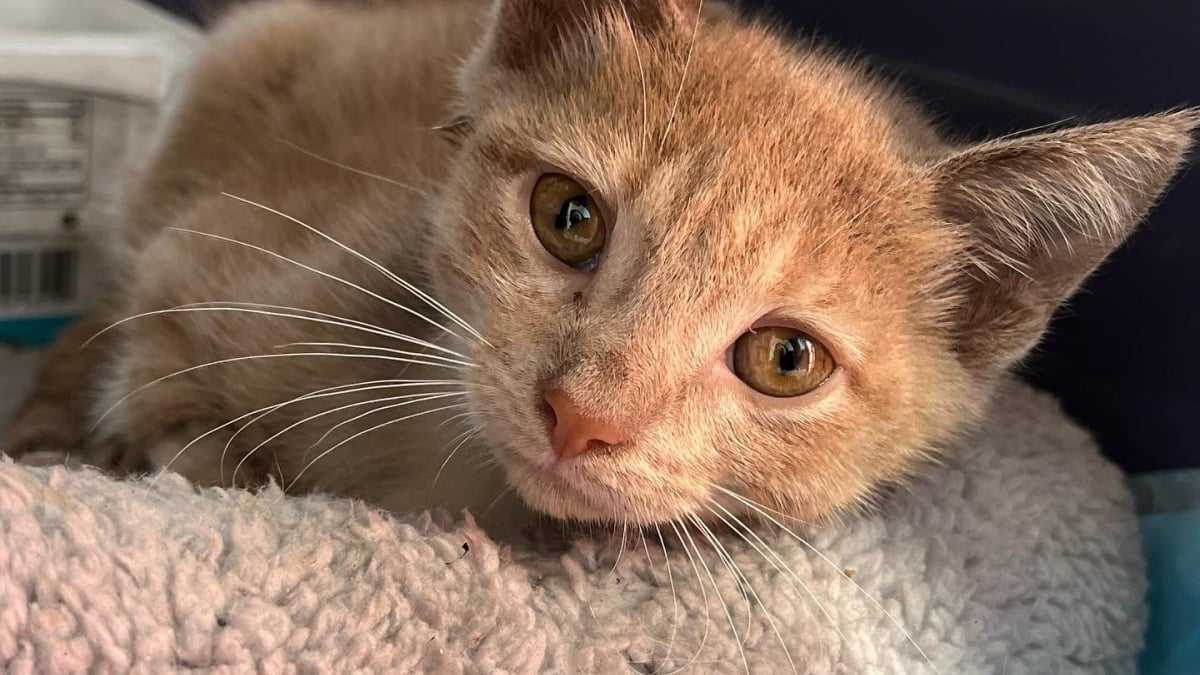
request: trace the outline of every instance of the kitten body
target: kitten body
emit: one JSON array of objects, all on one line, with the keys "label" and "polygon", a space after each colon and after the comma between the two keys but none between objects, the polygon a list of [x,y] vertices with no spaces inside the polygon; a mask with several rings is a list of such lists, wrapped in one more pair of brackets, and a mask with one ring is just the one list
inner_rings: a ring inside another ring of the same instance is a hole
[{"label": "kitten body", "polygon": [[[357,350],[330,348],[278,349],[296,341],[350,343],[417,352],[421,347],[326,323],[316,312],[435,340],[443,334],[412,314],[349,286],[347,282],[445,323],[436,313],[356,258],[296,223],[236,198],[266,205],[306,223],[424,286],[428,195],[443,179],[454,147],[432,129],[449,119],[452,75],[478,34],[486,5],[477,1],[362,4],[361,8],[314,2],[262,2],[230,13],[178,95],[153,158],[130,186],[124,227],[112,244],[117,277],[110,300],[64,337],[48,356],[34,396],[17,422],[15,449],[69,451],[80,461],[130,470],[167,466],[203,484],[258,484],[270,477],[286,486],[321,449],[302,455],[330,427],[368,410],[364,406],[321,417],[282,436],[288,450],[266,450],[234,472],[249,449],[303,418],[355,402],[427,391],[461,390],[461,386],[384,389],[287,405],[226,445],[240,423],[205,438],[175,458],[182,446],[211,429],[254,411],[337,385],[393,379],[446,381],[458,377],[454,370],[363,358],[303,357],[231,362],[172,378],[115,405],[138,387],[177,370],[231,358],[288,351],[345,353]],[[328,489],[362,496],[392,509],[418,508],[429,502],[430,461],[447,438],[432,431],[450,415],[378,430],[331,463],[318,464],[292,487],[298,490]],[[197,302],[268,304],[243,308],[268,314],[218,310],[171,314],[130,321],[81,346],[109,324],[131,316]],[[442,483],[493,500],[488,473],[457,468],[473,480]],[[80,428],[63,425],[62,402],[73,401]],[[351,426],[333,442],[390,417],[383,414]],[[293,262],[214,237],[236,240],[290,258]],[[378,458],[365,456],[376,446],[403,450]],[[441,494],[447,503],[472,504],[472,500]],[[284,318],[301,308],[311,320]]]},{"label": "kitten body", "polygon": [[[95,464],[168,467],[203,483],[258,483],[271,476],[294,490],[346,493],[398,511],[441,505],[486,511],[508,487],[534,510],[562,518],[648,525],[676,521],[719,504],[741,514],[749,501],[796,519],[813,520],[863,504],[881,487],[901,480],[978,419],[1006,369],[1033,346],[1054,310],[1144,216],[1183,159],[1197,116],[1186,111],[961,147],[941,140],[918,108],[856,67],[721,8],[670,0],[368,2],[350,7],[304,0],[278,0],[236,12],[226,20],[188,82],[152,162],[132,190],[118,248],[119,278],[109,301],[56,347],[7,447],[14,452],[72,451]],[[766,397],[743,384],[730,366],[730,347],[748,331],[777,324],[802,329],[826,346],[838,368],[816,391],[792,398]],[[546,172],[571,175],[599,198],[611,233],[594,269],[571,269],[550,256],[530,227],[530,193]],[[577,417],[619,430],[620,442],[567,459],[554,456],[544,398],[550,389],[563,394]],[[85,337],[115,320],[167,310],[113,327],[80,352]],[[63,426],[63,405],[78,406],[81,428]],[[389,271],[431,294],[436,303],[404,289]]]}]

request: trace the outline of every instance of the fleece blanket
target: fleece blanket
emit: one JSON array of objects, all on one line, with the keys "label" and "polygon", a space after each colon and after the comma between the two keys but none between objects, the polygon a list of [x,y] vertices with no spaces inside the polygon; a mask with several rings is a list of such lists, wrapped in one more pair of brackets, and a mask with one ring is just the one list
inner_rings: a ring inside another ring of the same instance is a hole
[{"label": "fleece blanket", "polygon": [[1013,383],[996,404],[989,423],[909,486],[890,495],[875,513],[793,533],[762,526],[755,546],[723,532],[724,557],[700,540],[690,558],[681,547],[594,532],[497,543],[466,514],[384,514],[355,501],[322,497],[286,498],[273,487],[257,493],[195,488],[177,476],[163,475],[155,482],[122,482],[85,470],[23,467],[0,459],[0,671],[7,673],[165,672],[274,673],[425,672],[447,673],[723,673],[1132,673],[1144,626],[1144,574],[1132,501],[1117,470],[1102,460],[1086,434],[1065,420],[1052,399]]}]

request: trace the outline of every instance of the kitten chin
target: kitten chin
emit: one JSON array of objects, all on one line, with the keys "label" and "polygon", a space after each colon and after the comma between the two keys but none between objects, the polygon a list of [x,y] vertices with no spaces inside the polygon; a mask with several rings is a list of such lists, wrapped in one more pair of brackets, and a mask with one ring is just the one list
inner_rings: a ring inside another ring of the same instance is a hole
[{"label": "kitten chin", "polygon": [[1198,115],[1185,111],[959,145],[942,141],[918,106],[848,61],[722,6],[671,0],[363,2],[351,6],[305,0],[276,0],[235,9],[221,24],[187,81],[151,161],[133,182],[119,239],[118,290],[55,348],[5,447],[40,459],[55,450],[127,470],[146,464],[181,470],[198,482],[255,486],[274,479],[293,491],[350,494],[390,509],[463,508],[514,528],[538,512],[561,519],[645,525],[746,514],[815,520],[862,506],[942,452],[983,413],[995,386],[1040,337],[1052,313],[1145,216],[1184,159]]}]

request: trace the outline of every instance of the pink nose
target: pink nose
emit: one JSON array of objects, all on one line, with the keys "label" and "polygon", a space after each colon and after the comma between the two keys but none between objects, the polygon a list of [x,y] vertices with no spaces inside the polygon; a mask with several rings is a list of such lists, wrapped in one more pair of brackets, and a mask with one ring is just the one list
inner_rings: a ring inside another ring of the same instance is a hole
[{"label": "pink nose", "polygon": [[545,392],[545,401],[549,409],[549,427],[552,446],[557,457],[564,460],[573,458],[588,452],[607,449],[626,440],[624,433],[614,424],[588,417],[580,413],[574,402],[561,389],[551,388]]}]

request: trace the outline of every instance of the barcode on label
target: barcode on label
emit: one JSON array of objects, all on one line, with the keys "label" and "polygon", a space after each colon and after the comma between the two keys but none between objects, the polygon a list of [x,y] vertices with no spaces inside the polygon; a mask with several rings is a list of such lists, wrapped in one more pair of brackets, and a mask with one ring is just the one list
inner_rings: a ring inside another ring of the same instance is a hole
[{"label": "barcode on label", "polygon": [[74,248],[0,250],[0,309],[19,307],[47,308],[72,305],[79,299],[79,250]]}]

